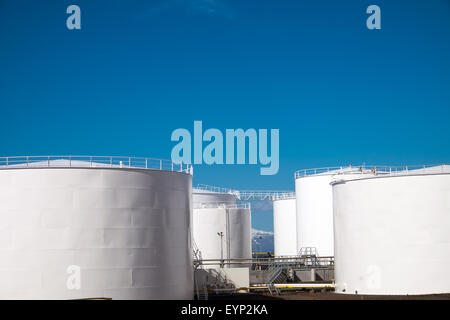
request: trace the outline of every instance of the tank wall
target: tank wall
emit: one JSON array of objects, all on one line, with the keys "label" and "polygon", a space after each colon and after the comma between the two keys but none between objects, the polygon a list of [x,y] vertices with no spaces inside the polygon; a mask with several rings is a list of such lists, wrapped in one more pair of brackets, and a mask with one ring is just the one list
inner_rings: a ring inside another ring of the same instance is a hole
[{"label": "tank wall", "polygon": [[407,176],[365,179],[340,183],[333,186],[334,200],[335,262],[336,292],[344,293],[378,294],[429,294],[450,292],[450,216],[450,175],[437,175]]},{"label": "tank wall", "polygon": [[274,222],[274,248],[276,256],[289,256],[298,254],[297,245],[297,235],[296,212],[296,199],[291,199],[277,200],[273,202]]},{"label": "tank wall", "polygon": [[[226,248],[227,218],[226,213],[226,209],[222,208],[200,208],[202,209],[193,208],[193,234],[194,240],[198,248],[201,252],[202,259],[221,259],[221,240],[223,243],[223,257],[226,258],[227,251]],[[223,232],[224,236],[222,240],[218,233]]]},{"label": "tank wall", "polygon": [[[202,259],[221,259],[221,240],[222,242],[224,259],[238,259],[240,258],[251,259],[251,216],[250,209],[222,208],[194,208],[193,213],[193,232],[195,242],[201,253]],[[223,241],[217,233],[223,232]]]},{"label": "tank wall", "polygon": [[333,176],[327,175],[325,176],[317,176],[305,177],[297,179],[295,184],[296,198],[297,250],[299,250],[303,247],[315,247],[320,256],[334,256],[333,233],[333,214],[332,191],[330,183]]},{"label": "tank wall", "polygon": [[[190,236],[191,218],[191,176],[170,172],[143,170],[105,169],[26,169],[0,170],[0,298],[13,299],[72,299],[100,297],[118,299],[193,299],[192,245]],[[79,267],[80,288],[75,289],[66,283],[79,274],[68,266]]]},{"label": "tank wall", "polygon": [[353,172],[349,171],[342,173],[337,170],[335,174],[317,175],[309,176],[296,179],[296,187],[297,237],[297,251],[304,247],[315,247],[319,256],[334,256],[333,214],[333,194],[331,182],[338,180],[347,180],[365,177],[373,177],[374,175],[370,170],[363,172],[357,170]]},{"label": "tank wall", "polygon": [[251,245],[252,247],[251,230],[251,213],[249,209],[235,209],[229,208],[231,209],[227,209],[228,219],[228,234],[229,252],[228,257],[232,259],[252,259],[252,252]]}]

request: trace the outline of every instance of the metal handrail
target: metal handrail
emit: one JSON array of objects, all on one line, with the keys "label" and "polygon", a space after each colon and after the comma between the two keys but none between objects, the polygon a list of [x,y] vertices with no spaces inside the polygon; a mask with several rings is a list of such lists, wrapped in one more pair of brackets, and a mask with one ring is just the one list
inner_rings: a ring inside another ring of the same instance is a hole
[{"label": "metal handrail", "polygon": [[56,155],[49,155],[47,156],[24,156],[0,157],[0,169],[23,168],[124,168],[169,171],[186,173],[192,175],[193,173],[193,168],[191,164],[179,163],[169,160],[152,158],[134,157],[110,156],[102,156]]},{"label": "metal handrail", "polygon": [[[276,266],[301,265],[306,266],[311,265],[311,256],[280,256],[282,257],[262,258],[243,258],[221,259],[203,259],[194,262],[200,265],[206,266],[211,265],[217,265],[221,264],[226,265],[234,265],[243,264],[241,265],[255,264],[264,265],[269,267],[272,266]],[[313,264],[317,267],[330,267],[334,266],[334,256],[318,256],[314,258],[315,263]]]},{"label": "metal handrail", "polygon": [[198,184],[196,188],[196,189],[201,190],[217,193],[228,194],[236,195],[239,196],[239,191],[227,188],[212,186],[204,184]]},{"label": "metal handrail", "polygon": [[241,201],[242,200],[277,200],[287,196],[294,193],[291,191],[269,190],[270,191],[262,190],[245,190],[243,191],[239,191]]},{"label": "metal handrail", "polygon": [[362,174],[370,173],[384,175],[398,175],[419,174],[436,173],[437,168],[441,167],[441,173],[450,173],[450,167],[446,168],[450,164],[426,165],[419,165],[397,166],[386,166],[366,165],[365,164],[358,166],[354,166],[328,167],[297,170],[294,175],[296,179],[307,176],[322,175],[353,174],[361,173]]},{"label": "metal handrail", "polygon": [[231,209],[250,209],[251,205],[248,203],[232,203],[212,202],[203,202],[201,203],[194,203],[193,206],[194,209],[214,208]]},{"label": "metal handrail", "polygon": [[284,193],[278,194],[273,196],[272,200],[282,200],[295,199],[296,197],[296,193],[294,192],[287,192],[289,193]]},{"label": "metal handrail", "polygon": [[240,200],[273,200],[290,199],[295,198],[295,194],[291,191],[273,190],[235,190],[227,188],[219,187],[212,186],[203,184],[198,184],[196,189],[216,193],[227,194],[231,194],[236,196]]},{"label": "metal handrail", "polygon": [[269,284],[272,285],[277,278],[283,273],[284,269],[283,267],[277,266],[270,269],[268,270],[272,270],[271,271],[266,281],[268,285]]}]

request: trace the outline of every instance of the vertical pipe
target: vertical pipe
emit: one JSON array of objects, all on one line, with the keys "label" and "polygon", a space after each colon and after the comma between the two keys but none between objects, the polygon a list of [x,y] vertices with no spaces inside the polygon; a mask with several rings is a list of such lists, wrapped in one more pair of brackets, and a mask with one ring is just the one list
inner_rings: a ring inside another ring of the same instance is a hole
[{"label": "vertical pipe", "polygon": [[313,267],[311,270],[311,275],[310,273],[311,279],[311,281],[316,281],[316,277],[315,270]]},{"label": "vertical pipe", "polygon": [[220,267],[223,268],[224,266],[223,250],[223,232],[220,232],[219,235],[221,239],[221,260]]}]

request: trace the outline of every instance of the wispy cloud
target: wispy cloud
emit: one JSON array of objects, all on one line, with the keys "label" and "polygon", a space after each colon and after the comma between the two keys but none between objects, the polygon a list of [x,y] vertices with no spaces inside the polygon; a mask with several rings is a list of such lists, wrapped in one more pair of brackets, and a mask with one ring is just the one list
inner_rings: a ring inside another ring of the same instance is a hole
[{"label": "wispy cloud", "polygon": [[264,235],[273,236],[274,234],[274,232],[261,230],[251,228],[253,229],[251,231],[253,236],[260,235]]}]

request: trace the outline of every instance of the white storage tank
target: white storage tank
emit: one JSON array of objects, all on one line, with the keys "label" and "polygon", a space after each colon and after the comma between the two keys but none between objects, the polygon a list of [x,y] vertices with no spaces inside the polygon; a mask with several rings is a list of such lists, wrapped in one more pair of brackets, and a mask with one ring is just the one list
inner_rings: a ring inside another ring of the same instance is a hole
[{"label": "white storage tank", "polygon": [[145,159],[101,157],[23,157],[21,158],[0,158],[0,299],[74,299],[97,298],[128,299],[193,299],[193,268],[191,234],[191,197],[192,179],[190,166],[175,165],[169,161]]},{"label": "white storage tank", "polygon": [[[211,188],[193,189],[193,236],[196,244],[201,253],[201,259],[251,259],[251,212],[249,204],[237,204],[239,197],[237,192],[222,190]],[[218,265],[209,265],[209,267],[215,267]],[[239,265],[231,265],[235,267]]]},{"label": "white storage tank", "polygon": [[295,175],[296,210],[297,238],[297,251],[307,247],[316,248],[316,251],[319,256],[334,256],[333,231],[333,214],[332,191],[331,182],[346,176],[351,176],[372,175],[372,170],[362,166],[358,167],[348,166],[349,167],[329,168],[309,169],[297,171]]},{"label": "white storage tank", "polygon": [[274,246],[275,256],[294,256],[298,254],[297,246],[296,201],[295,193],[290,193],[288,194],[282,194],[275,197],[273,201],[274,234]]},{"label": "white storage tank", "polygon": [[389,175],[356,179],[346,179],[333,183],[334,207],[335,254],[335,272],[336,292],[343,293],[402,295],[450,293],[450,194],[450,173],[449,166],[439,166],[434,168],[391,170]]}]

